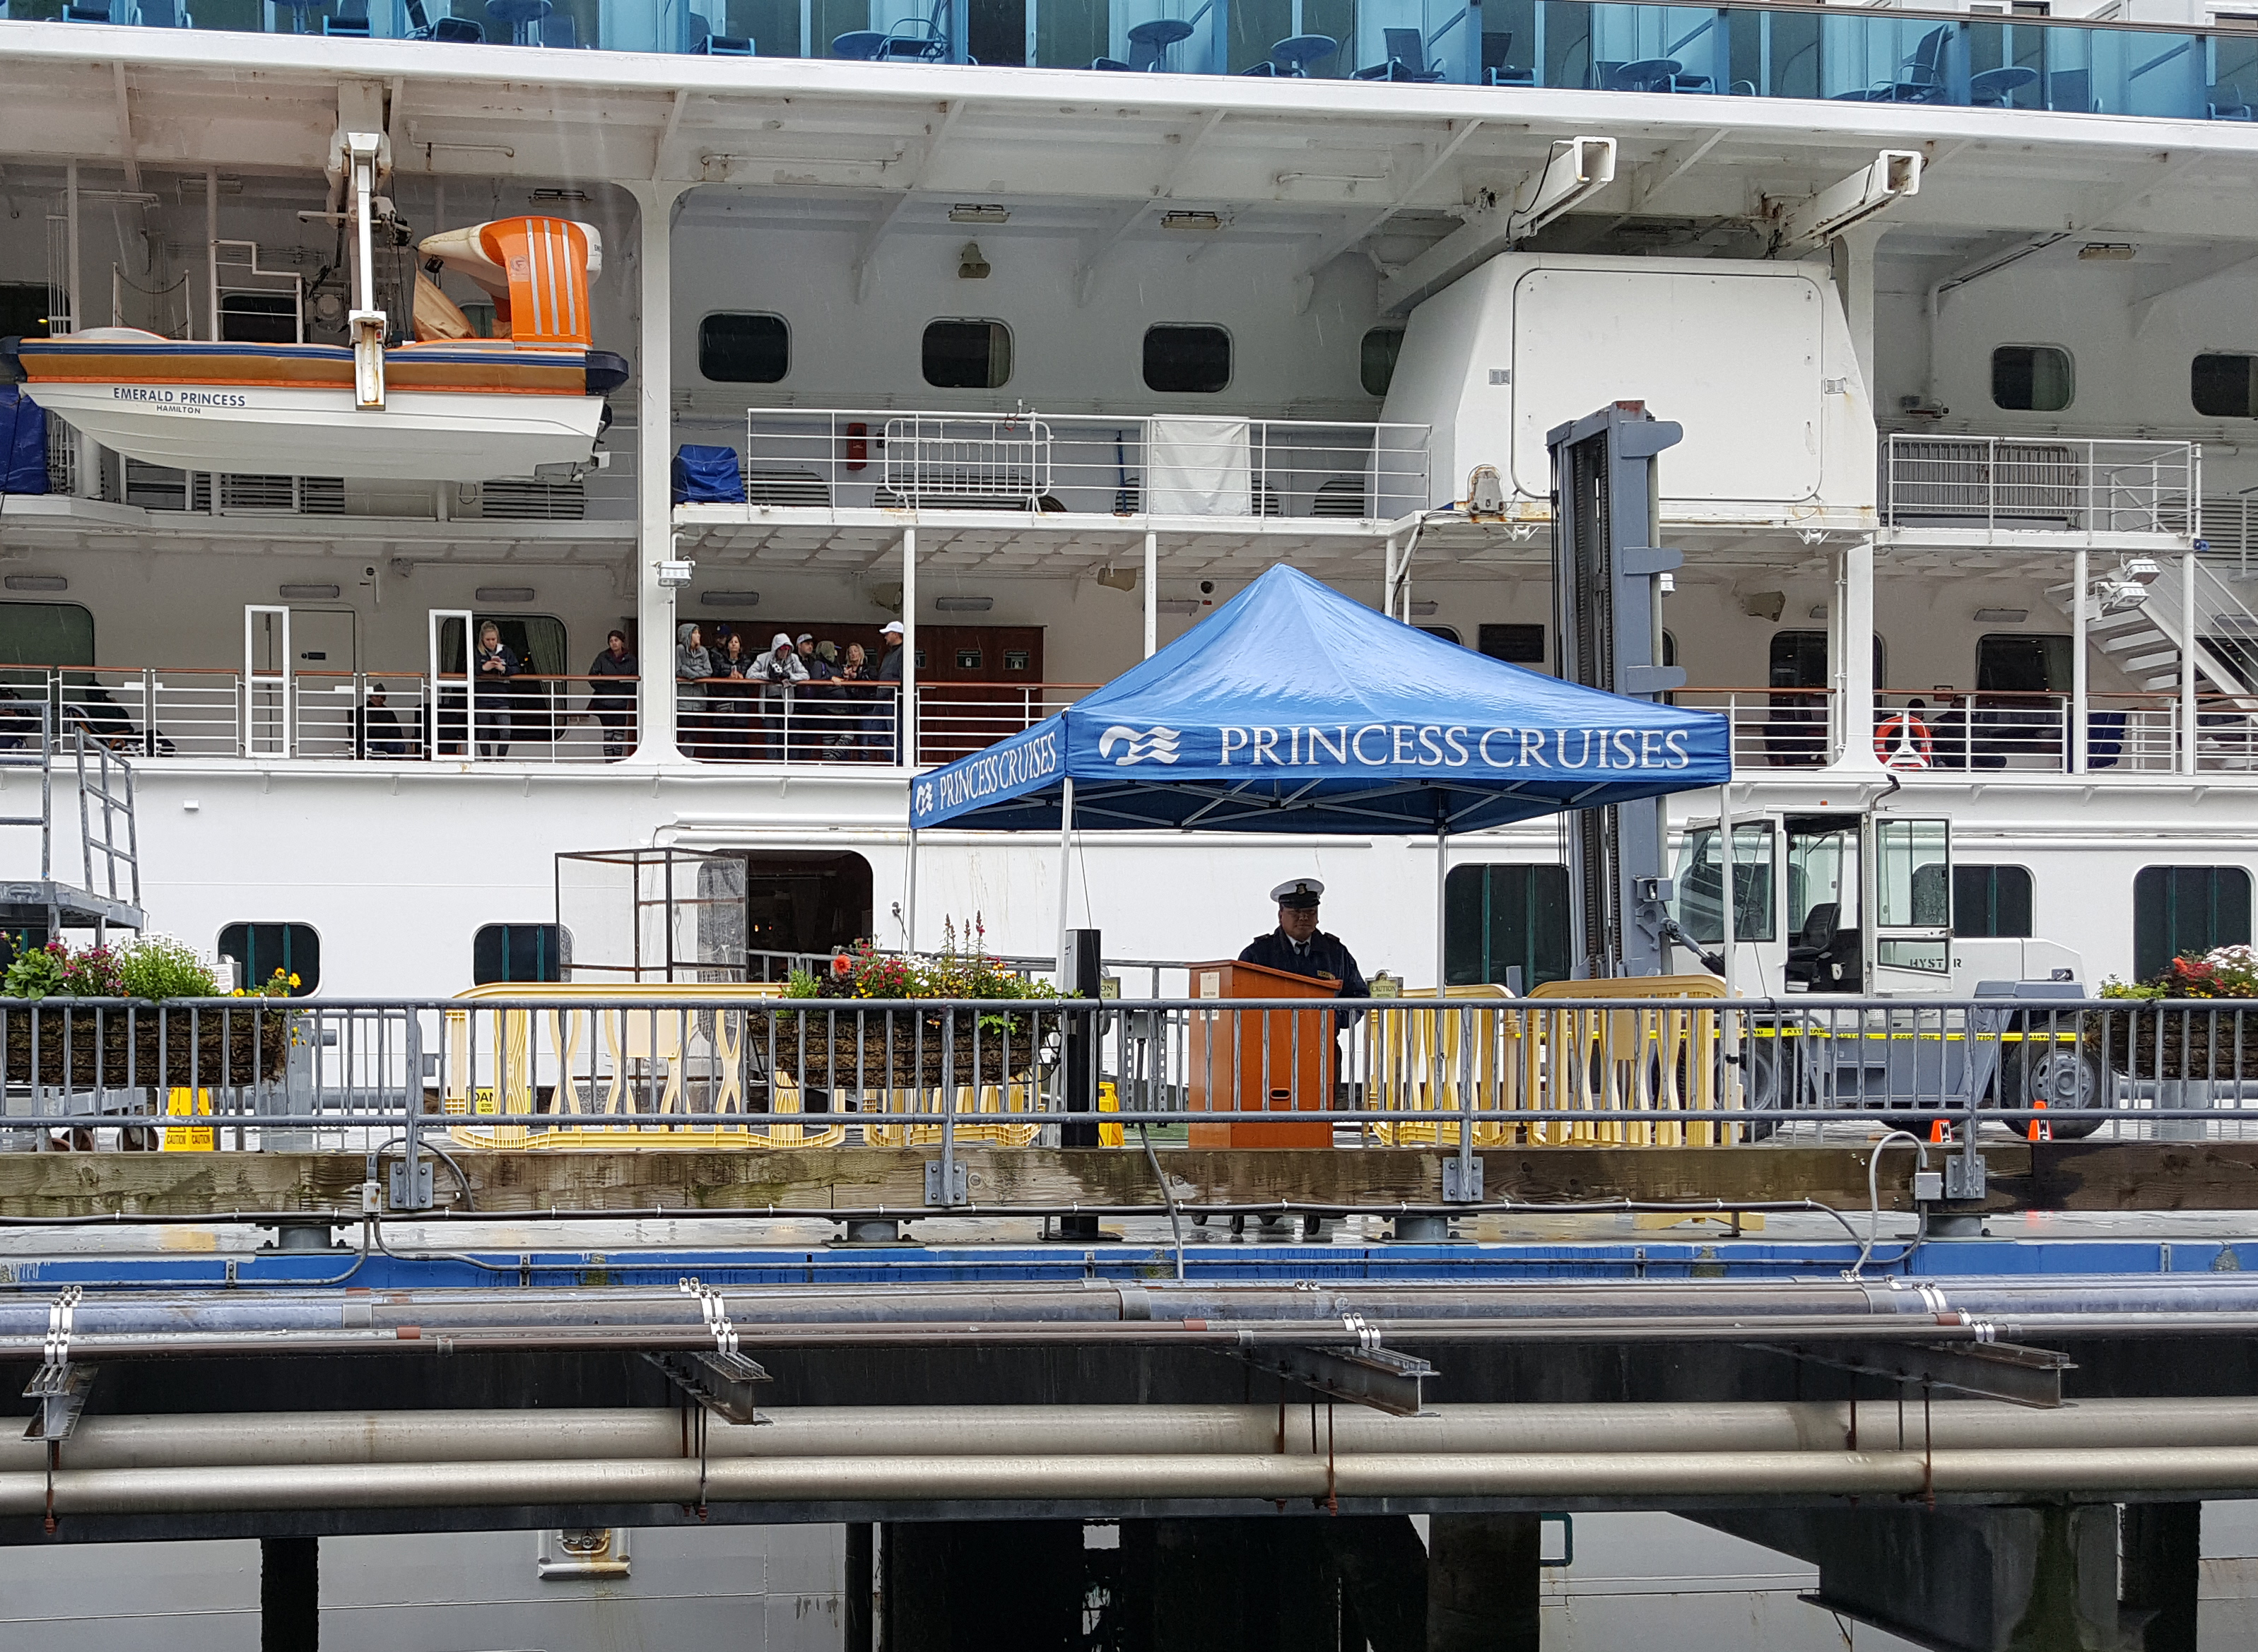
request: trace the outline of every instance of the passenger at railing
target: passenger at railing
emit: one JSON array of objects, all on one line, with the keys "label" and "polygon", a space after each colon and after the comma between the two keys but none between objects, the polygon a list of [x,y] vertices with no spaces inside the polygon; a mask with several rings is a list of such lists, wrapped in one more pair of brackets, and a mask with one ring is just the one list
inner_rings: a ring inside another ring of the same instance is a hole
[{"label": "passenger at railing", "polygon": [[635,706],[635,683],[639,675],[639,663],[629,649],[624,632],[615,629],[608,632],[606,649],[595,657],[587,674],[597,681],[591,696],[590,708],[605,731],[604,754],[608,761],[625,756],[630,715]]},{"label": "passenger at railing", "polygon": [[34,747],[39,738],[40,720],[37,711],[25,705],[21,696],[11,687],[0,684],[0,750],[17,750]]},{"label": "passenger at railing", "polygon": [[1926,718],[1931,734],[1933,751],[1930,766],[1935,769],[1965,770],[1970,765],[1970,728],[1965,701],[1949,685],[1938,685],[1935,712]]},{"label": "passenger at railing", "polygon": [[707,706],[707,682],[714,675],[713,654],[702,645],[699,626],[686,622],[678,627],[677,666],[678,736],[683,752],[694,759],[709,755],[707,746],[710,727]]},{"label": "passenger at railing", "polygon": [[777,633],[759,665],[759,676],[763,683],[768,755],[773,761],[786,761],[790,741],[798,732],[792,724],[795,716],[805,713],[805,705],[797,698],[796,688],[808,680],[808,673],[790,634]]},{"label": "passenger at railing", "polygon": [[754,734],[759,691],[752,684],[757,679],[760,662],[751,656],[742,633],[727,627],[720,634],[717,646],[708,650],[714,656],[714,671],[707,696],[716,756],[731,761],[748,761],[756,755]]},{"label": "passenger at railing", "polygon": [[395,713],[389,707],[387,691],[381,682],[370,684],[364,705],[354,712],[354,755],[359,761],[379,756],[406,756],[408,749]]},{"label": "passenger at railing", "polygon": [[498,626],[490,620],[480,625],[476,664],[476,732],[479,757],[507,757],[514,718],[512,705],[515,695],[511,682],[523,668],[513,652],[502,644]]},{"label": "passenger at railing", "polygon": [[866,708],[875,691],[870,684],[871,669],[861,643],[849,643],[834,675],[833,691],[839,703],[836,713],[838,725],[829,741],[831,751],[843,758],[858,761],[865,746]]},{"label": "passenger at railing", "polygon": [[836,652],[833,644],[818,642],[811,633],[801,633],[795,640],[796,651],[807,678],[799,692],[799,705],[793,714],[792,755],[794,761],[813,761],[820,755],[831,729],[834,697],[830,689]]},{"label": "passenger at railing", "polygon": [[901,736],[904,626],[898,620],[890,622],[881,629],[888,645],[876,672],[873,696],[874,714],[863,720],[867,745],[886,755],[884,759],[898,764],[902,760]]}]

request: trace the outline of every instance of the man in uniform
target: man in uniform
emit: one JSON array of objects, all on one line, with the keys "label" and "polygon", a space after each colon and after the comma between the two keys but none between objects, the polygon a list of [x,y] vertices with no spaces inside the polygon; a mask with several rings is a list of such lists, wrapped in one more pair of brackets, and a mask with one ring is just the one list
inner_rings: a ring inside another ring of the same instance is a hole
[{"label": "man in uniform", "polygon": [[1346,999],[1367,998],[1370,990],[1352,954],[1338,937],[1317,931],[1317,917],[1324,883],[1312,878],[1299,878],[1280,884],[1270,893],[1278,911],[1278,928],[1257,938],[1240,952],[1238,960],[1307,977],[1331,977],[1342,982],[1339,996]]}]

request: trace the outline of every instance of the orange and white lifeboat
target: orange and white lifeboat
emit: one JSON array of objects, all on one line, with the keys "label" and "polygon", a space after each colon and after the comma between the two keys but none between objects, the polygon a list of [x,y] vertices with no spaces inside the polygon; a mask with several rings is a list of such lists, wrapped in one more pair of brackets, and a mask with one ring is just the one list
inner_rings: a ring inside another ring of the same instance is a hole
[{"label": "orange and white lifeboat", "polygon": [[600,242],[594,227],[557,218],[501,220],[430,238],[420,245],[428,269],[456,269],[494,298],[495,337],[476,338],[462,312],[425,275],[417,274],[412,338],[384,351],[385,404],[376,410],[356,407],[353,350],[345,344],[176,341],[131,328],[101,328],[48,339],[0,341],[19,360],[31,397],[95,442],[148,463],[193,471],[465,481],[531,474],[538,466],[588,463],[607,419],[605,395],[626,381],[627,362],[591,346],[588,282],[601,269]]}]

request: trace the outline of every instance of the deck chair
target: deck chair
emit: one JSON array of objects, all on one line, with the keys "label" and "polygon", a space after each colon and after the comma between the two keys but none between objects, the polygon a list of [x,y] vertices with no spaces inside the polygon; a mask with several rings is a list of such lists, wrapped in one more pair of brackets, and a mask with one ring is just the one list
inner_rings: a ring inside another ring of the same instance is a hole
[{"label": "deck chair", "polygon": [[1445,78],[1440,64],[1427,59],[1424,32],[1416,28],[1384,28],[1383,40],[1388,57],[1384,63],[1356,70],[1351,78],[1398,82],[1438,82]]},{"label": "deck chair", "polygon": [[578,39],[577,20],[571,13],[554,12],[539,21],[537,44],[550,49],[578,49],[581,44]]},{"label": "deck chair", "polygon": [[176,4],[176,0],[142,0],[137,8],[137,21],[144,27],[171,27],[189,28],[194,26],[192,18]]},{"label": "deck chair", "polygon": [[947,25],[949,0],[935,0],[930,12],[923,18],[913,17],[898,21],[885,33],[884,44],[876,56],[882,61],[942,61],[948,54]]},{"label": "deck chair", "polygon": [[707,18],[699,14],[690,13],[687,19],[688,39],[687,51],[692,54],[712,55],[751,56],[756,54],[751,37],[730,37],[714,33]]},{"label": "deck chair", "polygon": [[1941,102],[1946,93],[1945,59],[1954,27],[1946,24],[1930,31],[1921,39],[1913,53],[1902,61],[1900,75],[1893,81],[1879,82],[1861,90],[1837,95],[1839,100],[1918,103]]},{"label": "deck chair", "polygon": [[1515,36],[1511,32],[1485,32],[1481,38],[1481,80],[1484,84],[1494,86],[1518,85],[1533,87],[1535,83],[1535,68],[1514,68],[1509,61]]},{"label": "deck chair", "polygon": [[335,13],[323,15],[321,30],[324,35],[366,39],[372,32],[368,11],[368,0],[339,0]]},{"label": "deck chair", "polygon": [[67,22],[108,24],[112,18],[108,0],[85,0],[82,4],[64,4],[61,11],[61,20]]},{"label": "deck chair", "polygon": [[484,39],[483,27],[477,22],[447,16],[431,18],[423,0],[402,0],[409,25],[408,39],[480,44]]}]

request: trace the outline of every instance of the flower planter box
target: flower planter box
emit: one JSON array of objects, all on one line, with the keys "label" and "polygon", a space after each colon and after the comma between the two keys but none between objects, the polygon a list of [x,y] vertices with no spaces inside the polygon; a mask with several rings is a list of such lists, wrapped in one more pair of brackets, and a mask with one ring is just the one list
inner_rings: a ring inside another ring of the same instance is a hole
[{"label": "flower planter box", "polygon": [[953,1020],[940,1011],[861,1010],[850,1000],[816,1000],[806,1010],[779,1010],[749,1017],[749,1037],[754,1059],[766,1062],[772,1038],[775,1074],[812,1088],[865,1091],[1000,1083],[1026,1077],[1041,1062],[1044,1039],[1055,1038],[1056,1018],[1039,1029],[1034,1012],[998,1010],[981,1015],[976,1040],[974,1017],[961,1012]]},{"label": "flower planter box", "polygon": [[2138,1080],[2258,1079],[2258,1000],[2233,1000],[2199,1009],[2144,1006],[2095,1012],[2088,1016],[2082,1037],[2087,1047],[2103,1056],[2114,1072]]},{"label": "flower planter box", "polygon": [[37,1009],[4,1010],[7,1081],[86,1088],[132,1087],[145,1088],[244,1086],[282,1076],[287,1055],[289,1014],[273,1010],[134,1010],[50,1007],[52,999]]}]

